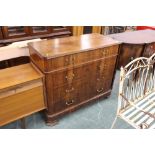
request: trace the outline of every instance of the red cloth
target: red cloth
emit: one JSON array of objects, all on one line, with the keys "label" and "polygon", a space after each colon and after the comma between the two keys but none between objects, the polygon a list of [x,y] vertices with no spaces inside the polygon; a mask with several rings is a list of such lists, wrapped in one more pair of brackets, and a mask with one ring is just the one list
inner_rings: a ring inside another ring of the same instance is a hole
[{"label": "red cloth", "polygon": [[155,30],[155,26],[137,26],[137,28],[135,29],[139,30],[143,30],[148,29]]}]

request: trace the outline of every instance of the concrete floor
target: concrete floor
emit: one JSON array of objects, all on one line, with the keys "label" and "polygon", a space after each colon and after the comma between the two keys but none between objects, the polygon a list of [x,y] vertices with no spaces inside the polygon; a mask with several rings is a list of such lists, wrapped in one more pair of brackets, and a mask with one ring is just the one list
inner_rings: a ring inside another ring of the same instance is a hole
[{"label": "concrete floor", "polygon": [[[58,124],[54,126],[47,126],[45,123],[43,114],[40,112],[27,117],[26,120],[26,124],[28,129],[109,129],[111,126],[116,114],[118,98],[119,77],[119,71],[117,71],[116,74],[113,88],[111,96],[109,98],[95,101],[94,103],[84,107],[70,114],[65,116],[59,120]],[[128,124],[122,120],[118,118],[114,127],[116,129],[131,129],[132,127]],[[16,121],[14,122],[9,124],[5,126],[1,127],[1,129],[20,129],[20,121]]]}]

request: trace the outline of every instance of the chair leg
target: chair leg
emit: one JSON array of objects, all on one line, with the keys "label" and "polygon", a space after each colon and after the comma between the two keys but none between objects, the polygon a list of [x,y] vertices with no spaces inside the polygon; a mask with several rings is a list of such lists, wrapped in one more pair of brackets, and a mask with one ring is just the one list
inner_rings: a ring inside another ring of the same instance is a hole
[{"label": "chair leg", "polygon": [[114,129],[113,128],[117,120],[117,116],[116,116],[112,124],[110,129]]},{"label": "chair leg", "polygon": [[20,118],[21,124],[21,129],[26,129],[26,118],[22,118],[21,120]]}]

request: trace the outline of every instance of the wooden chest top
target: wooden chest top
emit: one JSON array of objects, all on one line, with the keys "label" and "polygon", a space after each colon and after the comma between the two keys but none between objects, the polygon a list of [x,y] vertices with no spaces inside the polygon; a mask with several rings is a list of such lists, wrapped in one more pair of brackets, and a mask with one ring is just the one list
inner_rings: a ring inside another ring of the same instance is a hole
[{"label": "wooden chest top", "polygon": [[38,79],[39,79],[44,76],[43,75],[34,69],[31,65],[32,64],[24,64],[26,65],[21,65],[14,67],[9,68],[0,70],[0,90],[3,89],[17,85],[23,83]]},{"label": "wooden chest top", "polygon": [[141,44],[155,42],[155,31],[153,30],[137,30],[139,31],[135,31],[119,33],[109,35],[109,37],[110,37],[116,40],[120,41],[124,43],[137,44]]},{"label": "wooden chest top", "polygon": [[50,58],[62,56],[77,53],[75,52],[80,52],[89,50],[93,50],[99,48],[101,48],[113,45],[119,44],[121,42],[112,39],[112,38],[104,36],[100,34],[92,33],[94,34],[87,34],[79,36],[74,36],[63,38],[54,39],[50,40],[38,41],[39,42],[28,43],[29,47],[31,47],[41,56],[46,58]]}]

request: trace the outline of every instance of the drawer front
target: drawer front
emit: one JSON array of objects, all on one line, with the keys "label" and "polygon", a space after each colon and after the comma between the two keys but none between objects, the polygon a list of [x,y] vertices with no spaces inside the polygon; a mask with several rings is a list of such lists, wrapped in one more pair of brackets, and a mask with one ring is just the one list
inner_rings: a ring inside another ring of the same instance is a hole
[{"label": "drawer front", "polygon": [[144,58],[145,57],[149,57],[152,56],[155,52],[155,43],[149,43],[151,44],[147,44],[145,49],[143,53]]},{"label": "drawer front", "polygon": [[113,57],[111,58],[107,58],[103,60],[105,61],[99,61],[97,65],[96,73],[95,78],[92,79],[90,83],[90,87],[87,91],[89,92],[90,97],[95,97],[93,96],[99,95],[108,91],[112,89],[112,85],[115,68],[116,60],[117,57]]},{"label": "drawer front", "polygon": [[94,76],[95,72],[92,72],[92,70],[96,71],[95,70],[97,64],[96,63],[92,63],[88,65],[83,65],[79,67],[76,68],[66,69],[62,71],[57,71],[53,73],[51,73],[51,78],[52,76],[54,88],[59,87],[68,83],[68,84],[71,83],[72,83],[79,79],[88,79],[90,78],[90,74],[91,72],[91,77]]},{"label": "drawer front", "polygon": [[100,49],[98,49],[90,51],[82,52],[72,55],[65,56],[57,58],[55,58],[48,60],[47,67],[49,72],[50,71],[57,70],[70,67],[74,67],[74,66],[82,64],[93,61],[94,60],[96,60],[111,56],[113,55],[117,55],[118,53],[118,45],[114,45],[116,46],[107,47]]},{"label": "drawer front", "polygon": [[45,109],[44,99],[43,94],[43,88],[42,86],[38,86],[38,87],[33,88],[29,90],[23,91],[22,92],[13,94],[3,98],[0,98],[0,126],[4,125],[8,123],[16,120],[33,113],[39,111],[43,109]]},{"label": "drawer front", "polygon": [[85,87],[88,84],[83,81],[77,81],[77,82],[71,85],[66,85],[62,87],[57,88],[53,90],[53,106],[54,112],[59,112],[71,107],[72,106],[73,106],[87,99],[88,97],[88,92],[84,91],[86,90]]},{"label": "drawer front", "polygon": [[11,87],[12,88],[8,88],[6,89],[0,90],[0,99],[5,97],[9,97],[8,96],[16,94],[24,91],[29,90],[36,87],[42,86],[43,84],[41,79],[37,80],[31,82],[25,83]]},{"label": "drawer front", "polygon": [[117,68],[120,69],[123,65],[123,67],[125,66],[134,59],[140,57],[142,54],[144,47],[143,43],[142,45],[140,44],[141,45],[133,44],[122,44],[120,47],[120,52],[119,57],[118,64]]}]

